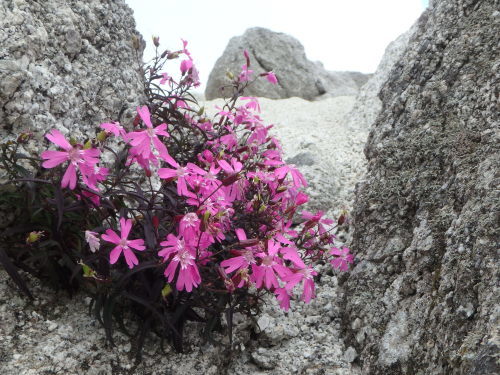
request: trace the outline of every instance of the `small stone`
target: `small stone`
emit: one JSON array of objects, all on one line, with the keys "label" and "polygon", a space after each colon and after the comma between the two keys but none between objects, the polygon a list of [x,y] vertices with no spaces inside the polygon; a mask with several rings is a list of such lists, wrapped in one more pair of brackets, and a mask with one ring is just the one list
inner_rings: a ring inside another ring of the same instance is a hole
[{"label": "small stone", "polygon": [[58,328],[58,324],[55,322],[48,321],[48,324],[47,329],[51,332],[57,329]]},{"label": "small stone", "polygon": [[349,347],[345,352],[344,354],[344,358],[348,363],[352,363],[356,358],[357,357],[357,353],[355,349],[353,347]]}]

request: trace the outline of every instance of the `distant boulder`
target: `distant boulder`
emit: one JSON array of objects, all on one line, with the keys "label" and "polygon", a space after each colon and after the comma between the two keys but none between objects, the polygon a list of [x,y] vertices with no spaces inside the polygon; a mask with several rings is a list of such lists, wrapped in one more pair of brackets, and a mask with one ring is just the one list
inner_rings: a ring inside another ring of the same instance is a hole
[{"label": "distant boulder", "polygon": [[273,71],[277,76],[279,81],[277,85],[273,85],[263,79],[256,82],[244,92],[249,95],[277,99],[293,97],[298,97],[308,100],[313,100],[321,96],[327,96],[356,95],[361,87],[368,79],[370,75],[354,72],[331,72],[326,70],[320,62],[309,61],[306,57],[304,48],[298,40],[287,34],[275,32],[264,28],[257,27],[249,29],[241,36],[233,37],[229,42],[223,54],[217,61],[208,79],[205,95],[208,100],[233,95],[233,89],[225,73],[229,71],[236,75],[241,71],[241,67],[245,62],[243,54],[244,49],[249,52],[251,63],[250,69],[254,71],[254,77],[263,72]]}]

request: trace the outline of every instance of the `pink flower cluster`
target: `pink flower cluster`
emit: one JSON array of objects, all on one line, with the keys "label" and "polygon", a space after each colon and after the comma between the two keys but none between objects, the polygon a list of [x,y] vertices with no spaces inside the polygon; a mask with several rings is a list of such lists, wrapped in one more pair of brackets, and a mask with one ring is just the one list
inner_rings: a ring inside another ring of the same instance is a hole
[{"label": "pink flower cluster", "polygon": [[[328,259],[334,267],[345,271],[354,259],[347,248],[336,248],[332,220],[323,218],[323,213],[302,212],[303,222],[297,229],[292,229],[293,217],[308,200],[307,195],[300,190],[308,184],[297,168],[284,162],[280,143],[269,132],[271,126],[266,126],[259,115],[260,107],[256,98],[241,97],[240,105],[228,106],[220,110],[212,121],[194,115],[184,100],[175,100],[178,110],[184,109],[184,119],[193,130],[202,131],[206,138],[203,147],[192,160],[182,163],[170,155],[172,126],[166,123],[155,125],[156,119],[146,105],[136,109],[143,125],[130,132],[117,123],[103,123],[100,128],[124,141],[128,148],[127,165],[138,164],[148,176],[155,175],[162,181],[162,188],[173,185],[184,208],[184,214],[175,216],[175,229],[160,239],[154,248],[146,248],[144,239],[129,239],[130,233],[140,233],[140,225],[134,231],[132,219],[120,218],[120,235],[110,228],[101,236],[102,240],[114,245],[109,255],[110,263],[115,264],[122,253],[129,268],[140,264],[136,252],[155,254],[165,265],[164,275],[168,283],[175,283],[177,289],[189,292],[204,285],[205,268],[214,267],[228,294],[234,293],[236,289],[253,287],[267,290],[275,295],[281,307],[287,311],[295,288],[300,286],[302,299],[307,303],[315,296],[314,263],[322,259]],[[99,183],[104,183],[109,170],[98,167],[100,150],[71,144],[56,129],[46,137],[64,151],[45,151],[42,155],[44,168],[52,168],[69,161],[60,185],[74,189],[77,185],[77,170],[81,176],[83,184],[97,192]],[[192,85],[198,84],[197,73],[184,41],[183,53],[188,57],[179,64],[183,80]],[[97,233],[88,231],[86,238],[94,252],[100,247]],[[251,73],[249,56],[245,50],[247,62],[238,78],[239,82],[248,80]],[[270,72],[263,75],[271,84],[277,84],[275,73]],[[160,84],[173,81],[169,74],[163,73]],[[159,219],[155,216],[154,228],[158,229]],[[162,195],[153,191],[153,198]]]}]

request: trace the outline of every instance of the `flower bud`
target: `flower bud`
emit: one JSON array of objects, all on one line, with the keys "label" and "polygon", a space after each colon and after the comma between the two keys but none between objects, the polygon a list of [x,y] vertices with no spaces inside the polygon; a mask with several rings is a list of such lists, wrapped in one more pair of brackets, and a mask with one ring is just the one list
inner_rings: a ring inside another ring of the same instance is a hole
[{"label": "flower bud", "polygon": [[228,78],[228,79],[232,80],[234,79],[234,75],[231,71],[227,71],[226,74],[226,75]]},{"label": "flower bud", "polygon": [[103,142],[107,139],[107,135],[106,131],[101,131],[97,134],[96,138],[99,142]]},{"label": "flower bud", "polygon": [[134,127],[138,126],[141,120],[140,115],[139,117],[138,113],[134,119],[133,124]]},{"label": "flower bud", "polygon": [[227,186],[231,185],[236,182],[240,178],[240,174],[238,173],[236,173],[229,176],[222,180],[222,182],[223,186]]},{"label": "flower bud", "polygon": [[179,53],[177,52],[169,52],[167,55],[167,59],[175,59],[179,57]]},{"label": "flower bud", "polygon": [[26,243],[28,244],[32,244],[38,241],[43,237],[44,233],[43,231],[34,231],[30,232],[26,239]]},{"label": "flower bud", "polygon": [[134,49],[139,50],[140,46],[140,42],[138,37],[135,35],[133,35],[132,38],[132,45]]},{"label": "flower bud", "polygon": [[26,143],[33,137],[33,133],[29,131],[25,132],[20,133],[17,139],[17,142],[20,143]]},{"label": "flower bud", "polygon": [[83,276],[87,278],[96,278],[97,273],[91,268],[87,265],[81,261],[79,261],[78,264],[80,264],[82,266]]},{"label": "flower bud", "polygon": [[152,38],[154,46],[157,47],[159,47],[160,43],[159,42],[159,36],[153,36]]},{"label": "flower bud", "polygon": [[87,150],[91,148],[92,147],[92,143],[90,139],[84,144],[83,149]]},{"label": "flower bud", "polygon": [[148,178],[152,176],[152,173],[150,169],[148,168],[149,169],[145,169],[145,173]]},{"label": "flower bud", "polygon": [[159,225],[159,220],[158,215],[157,217],[156,215],[152,217],[152,224],[155,229],[158,229]]},{"label": "flower bud", "polygon": [[172,286],[171,288],[170,284],[166,283],[166,284],[162,290],[161,293],[163,298],[169,297],[167,296],[170,295],[172,291]]},{"label": "flower bud", "polygon": [[283,192],[287,190],[287,187],[283,185],[280,185],[276,190],[278,193]]}]

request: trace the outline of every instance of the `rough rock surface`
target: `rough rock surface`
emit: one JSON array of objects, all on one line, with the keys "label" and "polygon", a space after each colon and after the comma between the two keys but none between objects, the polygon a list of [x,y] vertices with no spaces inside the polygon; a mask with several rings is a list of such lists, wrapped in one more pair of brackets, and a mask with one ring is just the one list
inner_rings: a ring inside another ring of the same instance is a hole
[{"label": "rough rock surface", "polygon": [[209,76],[205,93],[207,100],[225,97],[232,97],[233,91],[225,72],[229,71],[236,75],[241,71],[241,66],[246,63],[242,51],[247,50],[250,56],[251,62],[250,68],[253,72],[253,77],[265,72],[274,71],[279,81],[277,85],[272,85],[265,80],[259,80],[246,91],[247,95],[276,99],[294,97],[298,97],[308,100],[312,100],[324,94],[331,96],[356,95],[360,88],[367,80],[369,76],[358,72],[332,72],[325,70],[322,64],[318,62],[312,62],[307,59],[303,47],[298,40],[286,34],[274,32],[264,28],[257,27],[249,29],[241,36],[233,37],[229,42],[223,54],[217,61]]},{"label": "rough rock surface", "polygon": [[141,79],[138,68],[142,53],[137,54],[132,45],[132,38],[136,33],[131,9],[126,6],[123,0],[117,1],[91,0],[87,1],[65,0],[32,1],[22,0],[2,0],[0,7],[0,139],[27,129],[33,131],[40,137],[54,127],[77,138],[81,136],[104,120],[117,118],[123,106],[127,109],[121,118],[124,123],[131,119],[138,101],[141,97]]},{"label": "rough rock surface", "polygon": [[383,85],[387,80],[392,69],[404,52],[408,44],[410,38],[414,33],[416,29],[416,23],[415,25],[388,45],[380,62],[375,73],[370,78],[360,89],[353,107],[351,111],[346,115],[345,120],[346,126],[356,129],[368,129],[375,121],[382,107],[382,103],[378,96]]},{"label": "rough rock surface", "polygon": [[365,150],[369,165],[366,178],[357,188],[354,216],[355,233],[352,246],[360,261],[351,273],[340,281],[345,290],[343,321],[346,344],[356,350],[364,374],[499,374],[499,303],[498,230],[500,202],[498,169],[500,165],[499,103],[500,59],[498,40],[500,33],[499,2],[494,0],[434,1],[418,21],[417,30],[403,56],[393,69],[381,93],[383,108],[371,131]]}]

